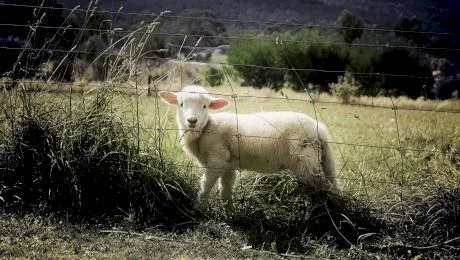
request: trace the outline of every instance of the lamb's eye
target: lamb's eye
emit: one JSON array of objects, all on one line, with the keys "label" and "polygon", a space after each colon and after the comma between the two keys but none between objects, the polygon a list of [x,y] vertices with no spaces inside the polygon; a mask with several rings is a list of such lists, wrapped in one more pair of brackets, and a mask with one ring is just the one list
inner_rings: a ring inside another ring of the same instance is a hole
[{"label": "lamb's eye", "polygon": [[206,105],[205,106],[204,104],[203,109],[206,109]]},{"label": "lamb's eye", "polygon": [[180,106],[183,107],[183,103],[180,103]]}]

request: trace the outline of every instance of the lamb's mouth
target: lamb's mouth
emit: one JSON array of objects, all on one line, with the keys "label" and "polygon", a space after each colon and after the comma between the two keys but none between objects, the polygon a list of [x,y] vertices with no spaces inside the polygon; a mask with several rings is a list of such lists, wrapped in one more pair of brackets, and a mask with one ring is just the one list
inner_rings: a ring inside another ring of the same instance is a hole
[{"label": "lamb's mouth", "polygon": [[196,127],[196,124],[188,124],[188,127],[192,129]]}]

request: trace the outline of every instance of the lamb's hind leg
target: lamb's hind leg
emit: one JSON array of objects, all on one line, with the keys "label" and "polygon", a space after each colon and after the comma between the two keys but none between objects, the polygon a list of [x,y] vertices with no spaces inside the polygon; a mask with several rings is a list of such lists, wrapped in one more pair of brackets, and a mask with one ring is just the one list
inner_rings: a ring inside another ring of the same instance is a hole
[{"label": "lamb's hind leg", "polygon": [[312,188],[317,191],[329,191],[332,187],[331,183],[327,179],[322,170],[321,162],[322,158],[322,154],[318,152],[319,150],[313,143],[311,146],[305,147],[300,147],[300,149],[295,150],[295,153],[291,155],[290,167],[293,172],[299,180],[307,186],[307,187]]},{"label": "lamb's hind leg", "polygon": [[321,162],[322,170],[325,176],[331,187],[330,187],[332,192],[334,193],[341,194],[341,189],[337,174],[335,161],[333,155],[330,145],[327,141],[321,141],[321,143],[322,151],[321,149],[322,155]]}]

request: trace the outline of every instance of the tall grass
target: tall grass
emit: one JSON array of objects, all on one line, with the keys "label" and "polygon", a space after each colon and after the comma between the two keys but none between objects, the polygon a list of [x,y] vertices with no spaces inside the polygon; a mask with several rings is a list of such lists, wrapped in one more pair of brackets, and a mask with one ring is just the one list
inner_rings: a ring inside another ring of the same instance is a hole
[{"label": "tall grass", "polygon": [[[193,221],[198,215],[193,209],[193,198],[196,193],[194,176],[174,166],[171,159],[153,143],[140,149],[139,134],[140,129],[121,116],[125,112],[118,110],[114,98],[119,91],[119,86],[127,85],[132,87],[137,99],[137,64],[141,63],[145,53],[144,48],[157,24],[158,18],[119,39],[110,38],[108,48],[101,53],[97,53],[92,63],[103,62],[107,68],[103,84],[89,91],[84,90],[82,98],[76,102],[71,95],[62,100],[48,100],[39,92],[32,95],[20,81],[18,89],[2,94],[2,107],[4,123],[0,140],[0,204],[3,211],[24,213],[29,212],[64,215],[72,219],[128,219],[140,224],[159,224],[167,226],[174,226]],[[83,25],[84,28],[96,13],[97,0],[88,8]],[[58,64],[65,66],[75,57],[72,49]],[[81,44],[83,29],[77,36],[73,44],[75,49]],[[139,113],[136,104],[127,108],[131,114]]]},{"label": "tall grass", "polygon": [[137,137],[131,125],[124,122],[111,107],[112,90],[101,89],[96,95],[81,103],[69,114],[61,114],[63,110],[49,109],[31,99],[25,100],[11,130],[1,139],[0,167],[2,171],[0,178],[1,187],[0,196],[3,210],[11,212],[26,212],[66,214],[77,219],[87,219],[104,217],[118,219],[133,218],[143,224],[154,223],[168,225],[175,225],[195,219],[192,210],[195,191],[193,176],[180,171],[171,163],[171,159],[152,146],[146,147],[140,154],[137,144]]}]

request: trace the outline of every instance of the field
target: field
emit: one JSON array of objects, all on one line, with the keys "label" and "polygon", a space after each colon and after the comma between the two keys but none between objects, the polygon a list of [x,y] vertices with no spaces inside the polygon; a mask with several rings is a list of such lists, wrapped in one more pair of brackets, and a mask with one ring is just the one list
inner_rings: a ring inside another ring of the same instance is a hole
[{"label": "field", "polygon": [[[328,210],[316,212],[317,208],[308,198],[293,178],[283,174],[267,176],[249,172],[239,172],[235,191],[236,217],[231,220],[224,217],[216,188],[204,217],[196,217],[186,229],[164,227],[162,223],[139,224],[137,217],[143,211],[123,212],[121,218],[83,218],[83,221],[63,218],[59,211],[40,217],[25,210],[19,216],[5,212],[0,219],[0,255],[11,257],[55,258],[66,257],[111,258],[116,257],[155,258],[225,258],[328,257],[348,258],[353,257],[432,256],[450,256],[460,253],[455,249],[445,249],[458,242],[458,233],[446,234],[447,230],[458,232],[458,226],[446,227],[443,223],[451,221],[425,209],[422,203],[431,203],[429,199],[448,194],[460,185],[460,130],[459,103],[454,101],[425,101],[421,99],[356,97],[351,99],[351,104],[341,104],[337,98],[323,94],[297,93],[285,88],[281,92],[240,86],[239,82],[232,80],[222,86],[209,89],[214,95],[226,97],[232,102],[224,111],[247,113],[255,111],[296,111],[305,113],[323,122],[330,128],[334,153],[338,161],[339,179],[345,193],[345,201],[329,202]],[[121,123],[141,156],[158,156],[174,167],[190,187],[186,194],[193,197],[198,187],[198,179],[203,169],[197,168],[178,146],[174,108],[168,106],[155,97],[146,95],[145,85],[139,84],[140,95],[136,95],[131,83],[131,91],[111,91],[107,102],[110,117]],[[28,92],[26,102],[21,91],[3,96],[4,100],[35,104],[54,108],[51,114],[62,113],[75,117],[70,122],[77,122],[77,115],[84,116],[85,104],[93,104],[98,98],[98,90],[88,86],[83,93],[56,92],[56,85],[54,91]],[[177,89],[181,83],[161,83],[158,89]],[[151,165],[146,168],[147,174],[157,171]],[[412,230],[413,226],[420,226],[421,230]],[[424,228],[430,225],[437,231]],[[7,136],[6,127],[1,136]]]}]

